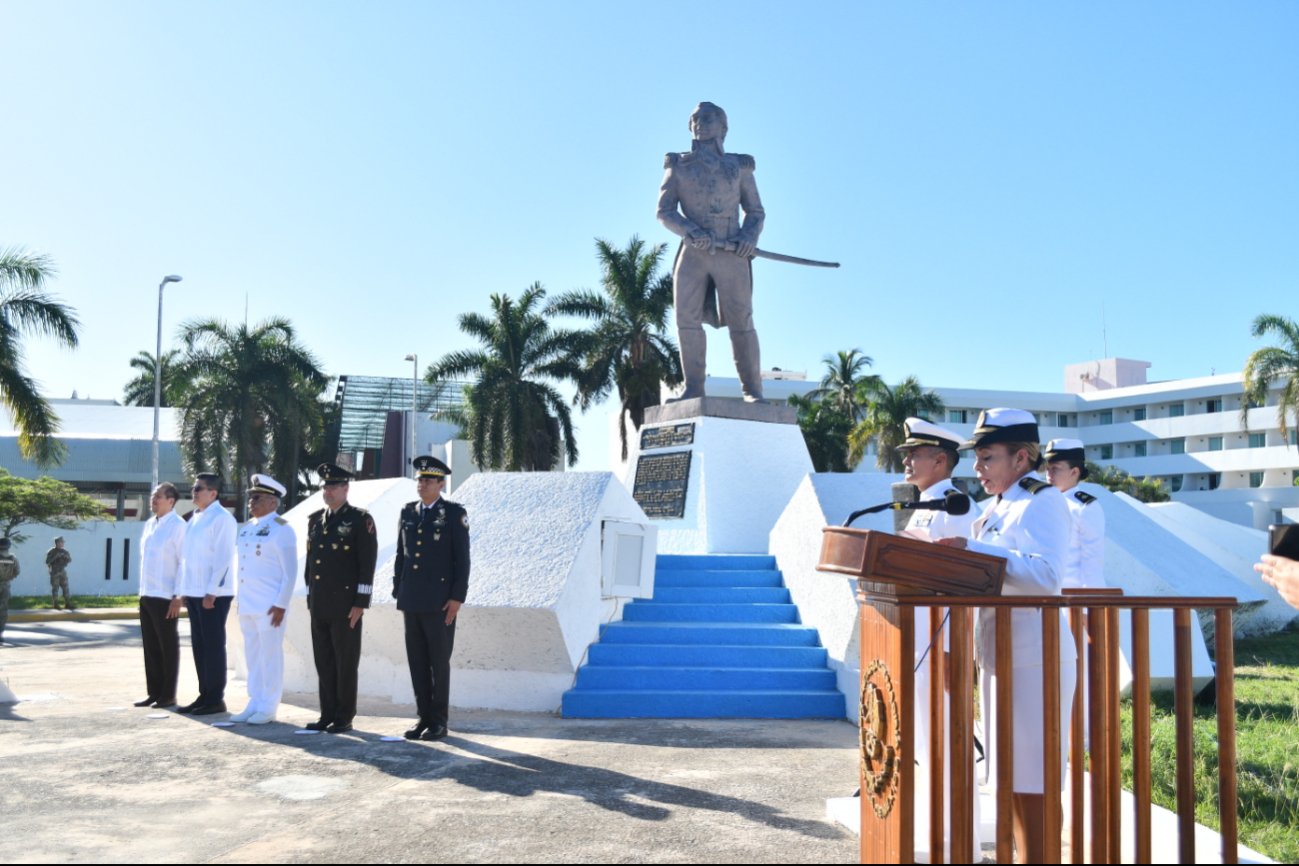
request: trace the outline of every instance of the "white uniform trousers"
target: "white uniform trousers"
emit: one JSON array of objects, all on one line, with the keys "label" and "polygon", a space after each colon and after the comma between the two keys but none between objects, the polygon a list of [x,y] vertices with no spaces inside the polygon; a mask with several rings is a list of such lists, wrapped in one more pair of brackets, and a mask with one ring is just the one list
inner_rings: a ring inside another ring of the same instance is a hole
[{"label": "white uniform trousers", "polygon": [[[914,705],[915,766],[914,835],[917,862],[935,862],[930,853],[930,741],[931,721],[930,700],[931,662],[936,653],[948,650],[948,624],[944,625],[940,638],[931,642],[930,608],[917,607],[915,611],[916,659]],[[982,858],[979,831],[981,817],[977,793],[978,777],[972,773],[976,785],[973,800],[973,847],[962,857],[953,858],[951,850],[951,779],[952,759],[950,744],[944,747],[944,817],[944,847],[942,863],[965,862],[978,863]],[[951,728],[950,695],[943,705],[945,741],[949,742]],[[974,748],[971,743],[970,750],[973,759]]]},{"label": "white uniform trousers", "polygon": [[272,627],[269,613],[260,612],[256,614],[239,614],[239,622],[244,638],[249,708],[255,712],[274,716],[282,696],[284,661],[283,644],[287,623],[287,612],[279,627]]}]

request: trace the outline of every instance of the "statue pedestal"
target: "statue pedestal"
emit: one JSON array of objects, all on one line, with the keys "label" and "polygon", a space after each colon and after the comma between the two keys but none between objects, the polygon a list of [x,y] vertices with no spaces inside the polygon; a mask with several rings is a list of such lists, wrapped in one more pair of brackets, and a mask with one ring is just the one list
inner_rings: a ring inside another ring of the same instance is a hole
[{"label": "statue pedestal", "polygon": [[814,470],[793,409],[783,404],[752,404],[733,398],[703,397],[647,409],[643,427],[630,445],[626,486],[658,528],[659,553],[768,553],[770,532],[805,475]]}]

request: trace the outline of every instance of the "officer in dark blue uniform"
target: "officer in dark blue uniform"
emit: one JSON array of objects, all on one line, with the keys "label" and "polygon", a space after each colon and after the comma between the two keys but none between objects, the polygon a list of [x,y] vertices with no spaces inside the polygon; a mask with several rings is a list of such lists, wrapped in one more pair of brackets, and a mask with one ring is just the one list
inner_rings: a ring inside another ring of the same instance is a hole
[{"label": "officer in dark blue uniform", "polygon": [[368,512],[346,502],[352,473],[328,462],[316,469],[324,484],[322,492],[326,507],[308,515],[305,578],[307,584],[314,658],[318,675],[321,712],[319,720],[305,726],[309,729],[343,734],[351,730],[356,711],[358,670],[362,643],[362,614],[370,605],[377,554],[377,538],[373,519]]},{"label": "officer in dark blue uniform", "polygon": [[415,726],[404,733],[407,739],[438,740],[447,736],[450,664],[458,610],[466,598],[470,563],[469,526],[465,508],[440,497],[451,469],[444,463],[428,455],[414,458],[420,500],[406,504],[400,514],[398,542],[394,570],[394,597],[404,616],[406,649],[419,718]]}]

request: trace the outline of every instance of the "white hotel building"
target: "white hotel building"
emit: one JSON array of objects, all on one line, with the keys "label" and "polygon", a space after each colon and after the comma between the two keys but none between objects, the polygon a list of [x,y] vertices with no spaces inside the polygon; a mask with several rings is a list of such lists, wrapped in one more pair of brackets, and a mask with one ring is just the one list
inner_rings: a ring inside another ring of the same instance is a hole
[{"label": "white hotel building", "polygon": [[[1231,522],[1263,529],[1270,523],[1299,521],[1299,449],[1292,423],[1288,437],[1282,438],[1276,416],[1277,391],[1272,389],[1264,406],[1249,409],[1246,428],[1241,424],[1242,373],[1160,382],[1146,382],[1147,361],[1108,359],[1066,366],[1064,392],[1056,393],[933,387],[947,407],[942,419],[932,419],[960,434],[970,433],[981,409],[1006,405],[1031,411],[1038,419],[1042,441],[1063,436],[1083,441],[1088,459],[1102,465],[1112,465],[1137,477],[1160,479],[1174,499]],[[764,385],[768,400],[811,391],[817,384],[780,371],[772,371]],[[738,380],[709,378],[709,394],[738,397]],[[876,471],[874,456],[869,454],[858,471]],[[957,477],[969,474],[969,461],[961,460]]]}]

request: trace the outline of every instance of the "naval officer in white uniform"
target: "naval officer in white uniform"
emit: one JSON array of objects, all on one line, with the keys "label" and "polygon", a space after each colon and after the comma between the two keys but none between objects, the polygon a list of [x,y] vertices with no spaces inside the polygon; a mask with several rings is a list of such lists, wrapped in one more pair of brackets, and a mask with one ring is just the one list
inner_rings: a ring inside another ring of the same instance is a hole
[{"label": "naval officer in white uniform", "polygon": [[[914,727],[916,770],[915,801],[915,841],[926,852],[929,846],[930,758],[930,684],[934,654],[948,650],[946,619],[941,630],[935,633],[931,627],[930,608],[915,608],[915,680]],[[903,423],[907,438],[896,448],[903,456],[904,479],[920,489],[919,501],[944,500],[950,491],[964,493],[950,480],[959,460],[958,448],[963,438],[925,419],[910,417]],[[958,515],[936,510],[917,510],[912,513],[904,534],[927,540],[948,537],[967,537],[980,512],[972,507],[964,514]],[[981,859],[978,802],[976,797],[973,848],[963,857],[952,857],[950,832],[946,833],[942,862],[977,862]],[[944,797],[945,827],[951,828],[950,797]],[[943,763],[946,779],[950,780],[952,763],[949,753]],[[944,706],[944,731],[950,731],[950,707]]]},{"label": "naval officer in white uniform", "polygon": [[1050,441],[1045,448],[1046,476],[1049,483],[1064,494],[1072,517],[1071,544],[1063,575],[1063,589],[1105,588],[1104,566],[1105,518],[1103,510],[1096,497],[1078,488],[1078,484],[1087,477],[1084,444],[1078,439],[1057,438]]},{"label": "naval officer in white uniform", "polygon": [[[962,445],[962,450],[975,450],[975,475],[991,500],[966,537],[946,537],[936,542],[1007,559],[1002,595],[1041,596],[1061,595],[1064,563],[1069,551],[1071,520],[1063,495],[1037,475],[1042,462],[1038,426],[1032,413],[1017,409],[997,408],[981,412],[971,439]],[[1017,863],[1041,863],[1044,859],[1043,818],[1045,814],[1043,751],[1043,658],[1041,616],[1036,609],[1013,610],[1011,617],[1013,714],[1013,825]],[[981,610],[976,628],[976,658],[981,666],[985,732],[992,743],[990,763],[995,767],[1006,744],[996,743],[993,695],[997,692],[995,610]],[[1075,675],[1075,646],[1062,615],[1061,619],[1059,687],[1060,717],[1065,724],[1070,717]],[[1063,758],[1068,739],[1062,726],[1060,765],[1063,779]]]},{"label": "naval officer in white uniform", "polygon": [[251,519],[239,528],[236,540],[236,571],[238,618],[244,638],[249,702],[244,711],[231,717],[231,721],[264,724],[274,721],[283,690],[283,658],[284,622],[293,591],[298,568],[296,534],[286,520],[276,513],[286,489],[269,475],[253,474],[248,494]]}]

